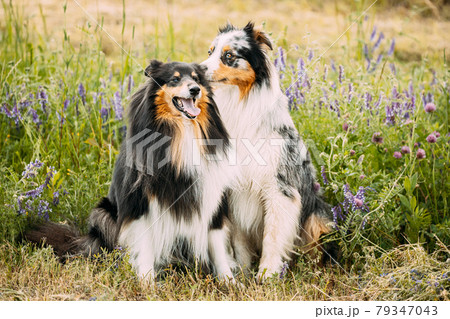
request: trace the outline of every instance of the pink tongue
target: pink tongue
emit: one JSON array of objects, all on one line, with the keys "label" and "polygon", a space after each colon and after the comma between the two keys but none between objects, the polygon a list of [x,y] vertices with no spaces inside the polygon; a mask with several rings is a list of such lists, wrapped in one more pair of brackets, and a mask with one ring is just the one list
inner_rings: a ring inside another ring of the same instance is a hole
[{"label": "pink tongue", "polygon": [[193,99],[185,99],[181,98],[182,103],[185,110],[187,112],[192,116],[197,116],[200,114],[201,110],[194,105]]}]

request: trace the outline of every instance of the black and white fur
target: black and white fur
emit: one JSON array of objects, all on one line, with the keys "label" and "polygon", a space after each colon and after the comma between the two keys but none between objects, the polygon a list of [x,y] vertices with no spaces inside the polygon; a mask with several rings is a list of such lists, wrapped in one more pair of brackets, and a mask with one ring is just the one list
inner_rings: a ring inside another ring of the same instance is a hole
[{"label": "black and white fur", "polygon": [[237,183],[229,195],[230,218],[232,225],[231,237],[236,261],[243,268],[249,267],[255,259],[259,257],[259,276],[263,278],[270,277],[281,270],[284,262],[290,259],[295,245],[310,246],[315,245],[322,234],[330,231],[331,220],[329,207],[318,194],[315,185],[315,171],[309,154],[305,145],[299,136],[289,113],[287,100],[280,88],[279,78],[274,66],[268,57],[267,50],[272,49],[271,42],[263,32],[255,29],[251,22],[242,29],[229,25],[221,29],[212,43],[209,53],[209,58],[202,63],[207,69],[206,75],[213,83],[216,102],[231,138],[236,141],[237,162],[239,167]]},{"label": "black and white fur", "polygon": [[[91,213],[89,221],[89,233],[81,237],[68,227],[56,224],[45,224],[27,234],[29,240],[38,241],[45,237],[59,255],[71,255],[78,254],[89,255],[97,253],[103,248],[110,250],[119,245],[127,249],[133,266],[140,277],[148,279],[154,278],[158,271],[179,258],[192,257],[204,264],[210,264],[219,278],[233,278],[230,268],[232,262],[227,251],[228,226],[224,216],[224,193],[233,178],[233,170],[224,161],[214,160],[215,157],[226,157],[229,146],[228,134],[221,120],[208,83],[200,65],[173,62],[164,64],[153,60],[145,72],[152,78],[135,93],[129,106],[127,138],[122,145],[116,164],[109,193]],[[150,151],[162,137],[170,137],[169,142]],[[157,132],[158,138],[152,139],[140,132]],[[205,146],[209,140],[222,141],[215,147]],[[146,146],[138,153],[138,147],[130,147],[130,142]],[[167,157],[171,159],[160,168],[158,164],[164,162]]]}]

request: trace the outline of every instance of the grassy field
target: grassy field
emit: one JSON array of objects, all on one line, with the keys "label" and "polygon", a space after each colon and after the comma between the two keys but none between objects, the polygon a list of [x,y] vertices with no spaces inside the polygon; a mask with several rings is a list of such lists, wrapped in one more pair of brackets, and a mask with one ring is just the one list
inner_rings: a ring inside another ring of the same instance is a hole
[{"label": "grassy field", "polygon": [[[0,18],[0,300],[450,300],[450,229],[449,130],[450,88],[447,52],[450,48],[450,9],[443,1],[410,1],[408,5],[392,6],[392,1],[380,1],[368,10],[372,1],[281,1],[274,4],[256,1],[197,1],[195,8],[187,1],[168,2],[160,1],[78,1],[11,2],[3,0]],[[145,79],[141,71],[153,57],[165,60],[202,61],[219,25],[228,20],[241,26],[251,19],[265,27],[276,44],[272,57],[280,73],[283,87],[290,102],[291,114],[312,155],[326,199],[332,207],[337,229],[324,240],[337,242],[342,250],[338,265],[321,268],[314,259],[300,255],[284,275],[261,284],[242,275],[237,276],[244,286],[230,287],[217,282],[194,267],[185,271],[168,270],[156,285],[144,285],[137,280],[124,253],[120,250],[92,259],[77,258],[60,264],[50,248],[33,247],[18,240],[23,232],[40,218],[69,223],[85,231],[90,210],[108,190],[115,159],[125,131],[128,98]]]}]

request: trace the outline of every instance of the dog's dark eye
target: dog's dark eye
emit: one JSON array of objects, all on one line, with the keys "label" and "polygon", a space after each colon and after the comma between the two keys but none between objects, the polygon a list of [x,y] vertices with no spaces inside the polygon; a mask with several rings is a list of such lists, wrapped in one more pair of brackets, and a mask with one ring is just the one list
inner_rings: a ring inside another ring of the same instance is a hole
[{"label": "dog's dark eye", "polygon": [[193,79],[195,82],[199,82],[199,78],[196,76],[194,76]]},{"label": "dog's dark eye", "polygon": [[212,52],[211,50],[208,50],[208,54],[209,56],[213,53]]},{"label": "dog's dark eye", "polygon": [[181,80],[180,79],[179,77],[176,77],[172,79],[172,82],[177,83]]}]

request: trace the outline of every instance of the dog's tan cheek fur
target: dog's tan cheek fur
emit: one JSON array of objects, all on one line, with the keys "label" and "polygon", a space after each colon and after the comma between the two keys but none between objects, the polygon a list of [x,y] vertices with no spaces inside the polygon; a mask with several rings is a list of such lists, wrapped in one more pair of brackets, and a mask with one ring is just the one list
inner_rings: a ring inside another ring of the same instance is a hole
[{"label": "dog's tan cheek fur", "polygon": [[175,109],[172,103],[172,97],[177,95],[178,90],[173,88],[168,88],[165,84],[157,93],[155,100],[156,110],[156,121],[162,123],[166,123],[174,127],[170,151],[172,165],[174,166],[178,175],[181,171],[182,165],[182,143],[184,135],[184,126],[182,117],[179,111]]},{"label": "dog's tan cheek fur", "polygon": [[222,63],[221,62],[219,67],[214,74],[214,80],[221,81],[219,80],[226,79],[224,83],[238,86],[240,91],[240,99],[245,98],[249,93],[255,81],[255,73],[254,71],[248,62],[246,62],[246,69],[239,69],[227,66]]}]

